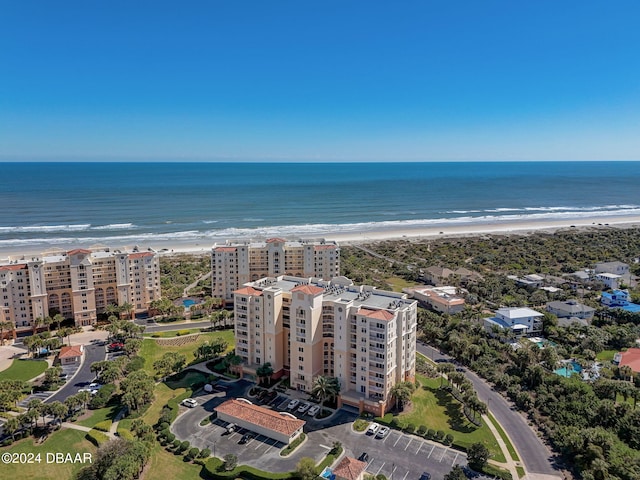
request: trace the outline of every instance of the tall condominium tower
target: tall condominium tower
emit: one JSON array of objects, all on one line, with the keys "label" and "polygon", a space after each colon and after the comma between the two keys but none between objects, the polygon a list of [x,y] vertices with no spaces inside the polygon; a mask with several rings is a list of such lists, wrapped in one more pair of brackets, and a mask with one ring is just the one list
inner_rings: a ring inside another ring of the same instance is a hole
[{"label": "tall condominium tower", "polygon": [[12,322],[16,330],[33,328],[35,318],[61,313],[65,318],[72,318],[77,326],[91,325],[96,321],[98,313],[104,312],[107,305],[130,303],[135,312],[146,311],[151,301],[160,297],[160,278],[159,259],[155,252],[122,249],[111,250],[105,247],[88,249],[77,249],[69,251],[50,251],[38,256],[25,256],[11,257],[8,262],[0,264],[0,321]]},{"label": "tall condominium tower", "polygon": [[265,277],[251,282],[234,292],[234,308],[236,352],[243,360],[243,373],[254,374],[260,365],[270,362],[276,376],[289,375],[291,387],[309,393],[317,376],[337,377],[341,386],[339,402],[379,415],[391,408],[390,390],[398,382],[415,380],[417,302],[406,298],[405,294],[379,290],[369,286],[356,286],[347,277],[337,277],[331,280],[288,276]]},{"label": "tall condominium tower", "polygon": [[212,296],[222,298],[228,303],[233,302],[233,292],[246,283],[268,276],[291,275],[303,277],[332,278],[339,275],[339,248],[337,243],[320,240],[311,240],[289,241],[279,238],[270,238],[263,242],[228,242],[224,245],[214,245],[212,252]]}]

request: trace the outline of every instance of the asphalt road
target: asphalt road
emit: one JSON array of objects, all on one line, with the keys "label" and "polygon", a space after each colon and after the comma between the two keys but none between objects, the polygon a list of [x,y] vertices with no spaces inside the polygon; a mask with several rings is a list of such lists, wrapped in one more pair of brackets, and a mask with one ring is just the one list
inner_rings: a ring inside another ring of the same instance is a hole
[{"label": "asphalt road", "polygon": [[[525,465],[527,472],[554,475],[558,475],[559,471],[554,466],[553,456],[551,452],[528,424],[525,418],[500,394],[492,390],[492,387],[477,375],[466,368],[465,374],[472,383],[480,400],[488,404],[490,411],[509,436],[519,455],[521,462]],[[418,343],[417,351],[434,360],[443,359],[454,361],[452,357],[442,354],[436,349],[425,344]]]},{"label": "asphalt road", "polygon": [[84,362],[74,377],[70,380],[59,390],[46,401],[47,404],[56,401],[63,401],[70,396],[76,394],[80,388],[89,384],[95,377],[95,373],[90,371],[91,364],[97,361],[105,360],[106,353],[105,346],[100,343],[85,345]]}]

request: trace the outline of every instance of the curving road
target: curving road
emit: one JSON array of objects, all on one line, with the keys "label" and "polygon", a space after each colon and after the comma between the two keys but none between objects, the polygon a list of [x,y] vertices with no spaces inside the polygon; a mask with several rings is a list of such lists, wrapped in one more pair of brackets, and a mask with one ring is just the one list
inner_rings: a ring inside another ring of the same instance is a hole
[{"label": "curving road", "polygon": [[[551,452],[537,435],[535,431],[531,429],[524,417],[500,394],[494,391],[491,386],[476,374],[466,369],[465,375],[472,383],[480,400],[488,404],[490,411],[506,432],[516,449],[520,458],[528,473],[562,476],[554,466],[553,454]],[[418,342],[416,350],[432,360],[444,359],[454,362],[454,358],[440,353],[437,349]]]}]

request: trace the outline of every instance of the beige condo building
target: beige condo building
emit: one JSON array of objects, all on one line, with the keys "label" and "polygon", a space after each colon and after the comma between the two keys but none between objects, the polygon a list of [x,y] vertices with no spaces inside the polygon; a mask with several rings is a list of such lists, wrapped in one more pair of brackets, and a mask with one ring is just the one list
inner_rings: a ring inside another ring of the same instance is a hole
[{"label": "beige condo building", "polygon": [[417,302],[400,293],[379,290],[369,286],[356,286],[347,277],[336,277],[330,281],[303,277],[280,276],[263,278],[248,284],[234,292],[234,309],[236,352],[243,360],[243,372],[254,375],[259,365],[270,362],[276,378],[288,374],[291,387],[303,391],[310,392],[315,378],[321,375],[338,378],[341,386],[339,405],[347,405],[379,415],[389,410],[392,405],[390,391],[398,382],[415,380]]},{"label": "beige condo building", "polygon": [[284,275],[292,275],[301,277],[332,278],[339,275],[340,267],[340,256],[339,247],[336,242],[325,241],[325,239],[290,241],[280,238],[270,238],[263,242],[228,242],[223,245],[214,245],[212,252],[212,296],[224,299],[227,304],[233,302],[233,292],[248,282],[254,281],[266,277]]},{"label": "beige condo building", "polygon": [[77,326],[92,325],[97,319],[97,314],[104,312],[108,304],[131,304],[135,312],[146,311],[151,301],[160,297],[160,276],[159,259],[155,252],[122,249],[111,250],[105,247],[96,247],[91,249],[77,249],[69,251],[50,251],[38,256],[8,258],[8,262],[0,265],[0,321],[12,322],[17,330],[33,328],[34,319],[59,312],[66,318],[72,318]]}]

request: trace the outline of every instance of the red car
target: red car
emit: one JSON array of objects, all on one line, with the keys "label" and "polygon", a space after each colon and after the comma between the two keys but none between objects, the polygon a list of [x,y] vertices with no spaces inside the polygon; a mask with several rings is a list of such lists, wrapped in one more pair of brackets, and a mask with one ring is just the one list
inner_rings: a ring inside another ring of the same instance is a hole
[{"label": "red car", "polygon": [[109,352],[110,351],[118,351],[123,349],[124,345],[123,343],[115,342],[108,345]]}]

